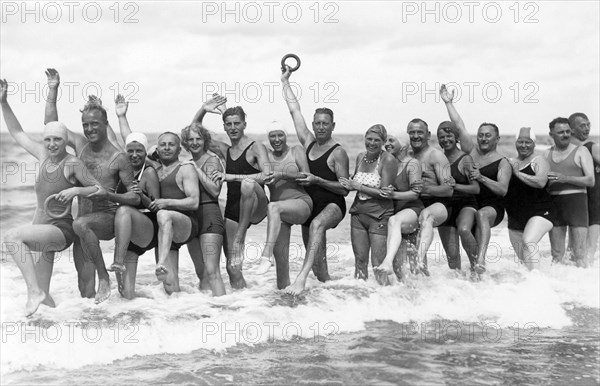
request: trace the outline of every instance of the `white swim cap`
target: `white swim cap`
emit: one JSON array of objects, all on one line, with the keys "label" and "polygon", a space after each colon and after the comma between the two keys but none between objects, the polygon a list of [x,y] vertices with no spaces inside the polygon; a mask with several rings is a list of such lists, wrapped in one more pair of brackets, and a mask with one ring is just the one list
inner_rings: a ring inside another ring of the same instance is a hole
[{"label": "white swim cap", "polygon": [[410,145],[410,141],[409,137],[407,133],[403,131],[401,131],[396,134],[396,137],[402,148],[407,147]]},{"label": "white swim cap", "polygon": [[273,121],[268,125],[267,130],[267,135],[274,131],[281,131],[287,136],[288,134],[286,129],[282,123],[278,121]]},{"label": "white swim cap", "polygon": [[43,135],[44,139],[51,136],[59,137],[65,140],[69,139],[68,138],[68,134],[67,127],[62,123],[57,121],[53,121],[46,124],[44,128]]},{"label": "white swim cap", "polygon": [[535,134],[530,127],[522,127],[521,129],[520,127],[519,133],[516,135],[515,140],[517,140],[522,137],[531,139],[534,143],[536,141],[536,137]]},{"label": "white swim cap", "polygon": [[126,147],[129,143],[133,142],[137,142],[143,145],[144,146],[144,150],[147,150],[148,146],[148,142],[147,138],[144,134],[137,132],[132,132],[132,133],[128,135],[125,141],[125,143]]}]

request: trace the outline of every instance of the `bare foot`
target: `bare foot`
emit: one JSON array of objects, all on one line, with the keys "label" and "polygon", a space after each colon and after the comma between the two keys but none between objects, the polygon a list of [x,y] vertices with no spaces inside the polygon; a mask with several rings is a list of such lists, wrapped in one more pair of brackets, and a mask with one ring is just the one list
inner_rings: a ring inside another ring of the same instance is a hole
[{"label": "bare foot", "polygon": [[110,284],[110,280],[100,279],[99,282],[98,290],[95,296],[95,303],[98,304],[106,300],[110,297],[111,293]]},{"label": "bare foot", "polygon": [[126,267],[124,264],[115,262],[106,270],[108,271],[120,273],[124,273],[126,271]]},{"label": "bare foot", "polygon": [[267,273],[271,268],[274,264],[273,265],[273,261],[270,257],[266,257],[262,256],[259,263],[254,270],[256,274],[261,275],[263,275]]},{"label": "bare foot", "polygon": [[303,280],[297,279],[292,285],[287,287],[284,291],[289,294],[296,296],[300,295],[305,289],[305,280]]},{"label": "bare foot", "polygon": [[45,300],[46,296],[46,294],[42,291],[38,291],[40,292],[32,292],[28,294],[28,298],[26,303],[25,310],[26,316],[28,317],[35,313],[37,310],[40,304]]},{"label": "bare foot", "polygon": [[480,264],[476,264],[474,267],[474,271],[478,274],[480,275],[486,272],[486,267]]},{"label": "bare foot", "polygon": [[158,264],[155,270],[156,277],[157,276],[158,281],[164,282],[166,281],[168,273],[168,271],[165,266]]},{"label": "bare foot", "polygon": [[55,303],[52,297],[48,294],[46,294],[46,296],[43,302],[41,303],[49,307],[54,308],[56,307]]}]

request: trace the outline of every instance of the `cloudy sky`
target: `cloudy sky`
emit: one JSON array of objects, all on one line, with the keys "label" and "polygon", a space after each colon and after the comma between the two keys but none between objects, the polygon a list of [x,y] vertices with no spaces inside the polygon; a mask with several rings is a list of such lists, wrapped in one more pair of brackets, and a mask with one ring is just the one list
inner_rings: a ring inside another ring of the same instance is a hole
[{"label": "cloudy sky", "polygon": [[[364,2],[169,2],[40,2],[2,1],[0,76],[11,82],[9,100],[26,131],[42,131],[46,67],[58,68],[63,85],[59,102],[59,119],[75,130],[81,128],[79,112],[87,94],[99,94],[109,110],[109,118],[116,127],[113,99],[119,91],[131,102],[128,116],[133,129],[145,132],[178,131],[187,125],[204,100],[215,90],[229,98],[228,106],[240,104],[247,111],[248,132],[261,133],[271,120],[280,120],[293,129],[279,84],[281,56],[295,52],[302,60],[301,68],[291,76],[301,97],[300,103],[309,121],[316,106],[334,109],[337,133],[362,133],[374,123],[382,123],[392,132],[405,129],[408,120],[419,116],[434,126],[448,117],[436,91],[441,83],[453,84],[460,96],[457,106],[471,131],[482,121],[496,122],[503,134],[513,134],[522,126],[532,126],[537,133],[545,135],[550,119],[577,111],[587,112],[596,130],[599,126],[599,3],[595,1],[503,2]],[[218,116],[212,114],[205,122],[211,130],[223,130]]]}]

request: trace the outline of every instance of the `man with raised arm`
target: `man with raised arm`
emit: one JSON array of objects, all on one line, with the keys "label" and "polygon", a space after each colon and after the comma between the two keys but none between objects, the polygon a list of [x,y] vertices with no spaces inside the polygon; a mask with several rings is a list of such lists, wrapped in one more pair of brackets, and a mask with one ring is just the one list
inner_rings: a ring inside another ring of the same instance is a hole
[{"label": "man with raised arm", "polygon": [[[210,178],[227,182],[227,198],[224,216],[225,220],[225,253],[227,261],[226,266],[232,288],[238,289],[246,287],[246,283],[242,273],[242,264],[244,256],[245,237],[249,226],[258,224],[266,217],[268,201],[264,189],[265,178],[268,174],[269,161],[266,147],[261,143],[255,141],[244,134],[246,127],[246,114],[240,106],[225,109],[222,115],[224,129],[231,141],[231,145],[214,140],[210,149],[227,162],[225,173],[215,170]],[[219,107],[225,103],[226,99],[220,96],[216,96],[203,105],[194,118],[192,123],[197,122],[201,124],[204,116],[208,112],[220,114]]]},{"label": "man with raised arm", "polygon": [[450,164],[443,152],[429,145],[430,134],[427,123],[418,117],[409,122],[407,129],[414,158],[421,163],[423,186],[420,197],[425,209],[419,214],[419,223],[420,227],[418,239],[418,268],[424,275],[429,276],[427,264],[427,252],[433,240],[433,229],[446,221],[451,214],[450,199],[453,193],[454,180],[451,176]]},{"label": "man with raised arm", "polygon": [[560,117],[551,121],[549,125],[550,135],[556,144],[544,152],[551,170],[548,174],[548,191],[552,197],[557,211],[557,220],[550,232],[551,251],[554,262],[561,262],[564,256],[567,227],[569,232],[569,243],[573,253],[575,262],[578,267],[586,267],[588,264],[586,256],[586,248],[588,225],[587,188],[594,186],[594,170],[592,157],[586,148],[571,143],[571,130],[568,119]]},{"label": "man with raised arm", "polygon": [[[114,238],[114,220],[117,204],[136,206],[140,201],[139,195],[131,191],[133,183],[133,169],[126,155],[108,139],[109,132],[114,139],[114,133],[108,129],[107,114],[99,99],[91,97],[82,110],[82,123],[84,136],[68,131],[69,143],[73,145],[79,158],[84,162],[89,173],[99,182],[103,189],[89,196],[92,204],[80,206],[80,213],[73,223],[73,229],[79,238],[74,241],[73,251],[78,277],[79,289],[82,297],[95,297],[96,304],[106,300],[110,295],[110,281],[98,240],[109,240]],[[49,91],[45,111],[45,123],[58,120],[56,101],[60,81],[58,71],[49,68],[46,73],[48,78]],[[127,192],[122,194],[114,193],[120,180],[127,188]],[[98,291],[95,290],[95,271],[97,271],[99,280]]]},{"label": "man with raised arm", "polygon": [[579,146],[583,146],[587,148],[592,156],[594,169],[594,187],[587,187],[588,212],[587,254],[588,263],[591,264],[595,255],[598,250],[598,245],[600,237],[600,149],[599,144],[592,142],[589,138],[591,125],[586,114],[582,113],[574,113],[569,118],[569,124],[572,130],[571,143]]},{"label": "man with raised arm", "polygon": [[303,266],[294,283],[286,289],[287,293],[298,295],[305,289],[306,281],[311,268],[319,281],[323,282],[330,279],[326,259],[326,231],[336,227],[346,214],[345,196],[349,193],[340,183],[339,178],[349,178],[349,160],[346,151],[332,139],[332,133],[335,127],[333,112],[327,108],[320,108],[315,111],[312,124],[313,134],[308,129],[296,97],[288,82],[291,74],[289,66],[284,66],[281,78],[283,86],[285,99],[291,114],[299,141],[306,150],[310,173],[304,173],[304,177],[297,179],[312,199],[313,203],[312,213],[302,227],[302,235],[306,250]]},{"label": "man with raised arm", "polygon": [[198,236],[198,221],[196,214],[199,202],[199,191],[198,176],[194,165],[189,163],[183,164],[178,160],[181,149],[181,141],[177,134],[170,132],[165,132],[158,137],[157,148],[162,166],[157,169],[160,186],[161,198],[152,201],[149,206],[150,210],[157,212],[157,221],[159,226],[158,235],[158,260],[155,273],[158,279],[162,281],[167,294],[179,292],[178,263],[178,251],[181,246],[188,243]]},{"label": "man with raised arm", "polygon": [[[453,102],[454,91],[452,91],[451,96],[444,99],[451,120],[456,126],[460,133],[461,150],[471,155],[474,163],[469,179],[478,181],[480,185],[480,192],[476,197],[478,209],[475,219],[476,223],[475,238],[477,242],[477,263],[474,268],[475,279],[486,270],[485,265],[485,259],[491,235],[491,228],[496,226],[503,220],[505,210],[503,204],[503,198],[507,192],[512,173],[512,168],[508,160],[496,150],[500,139],[498,126],[492,123],[482,123],[479,127],[477,133],[477,147],[471,138],[462,119],[454,107]],[[441,85],[444,93],[446,85]]]}]

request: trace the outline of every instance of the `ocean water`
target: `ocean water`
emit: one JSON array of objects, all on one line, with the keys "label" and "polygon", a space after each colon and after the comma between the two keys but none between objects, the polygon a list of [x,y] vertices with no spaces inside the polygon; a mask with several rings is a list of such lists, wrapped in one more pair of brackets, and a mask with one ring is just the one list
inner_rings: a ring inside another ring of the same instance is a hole
[{"label": "ocean water", "polygon": [[[32,318],[22,316],[27,293],[24,282],[13,261],[3,256],[0,266],[1,384],[238,384],[483,384],[584,385],[600,383],[600,273],[597,255],[592,269],[550,264],[550,248],[547,236],[539,244],[544,263],[540,272],[529,272],[517,263],[510,245],[505,222],[492,230],[487,276],[481,282],[473,283],[466,276],[449,271],[437,233],[429,254],[431,278],[415,277],[404,283],[381,288],[371,276],[367,282],[353,279],[354,259],[350,243],[349,215],[329,234],[327,253],[332,281],[320,284],[311,274],[305,293],[295,298],[276,290],[275,274],[253,275],[252,270],[266,233],[266,222],[250,228],[247,238],[246,289],[233,291],[229,286],[222,257],[222,272],[228,294],[217,299],[198,290],[198,280],[185,247],[180,254],[181,292],[168,297],[154,275],[154,255],[148,252],[139,259],[136,300],[128,301],[120,298],[113,282],[113,296],[101,305],[79,297],[71,250],[57,254],[51,288],[57,307],[53,309],[42,306]],[[35,168],[33,159],[3,134],[1,145],[2,173],[0,231],[29,223],[35,210],[33,187]],[[292,230],[290,257],[291,279],[300,270],[304,253],[298,226]],[[363,147],[361,136],[337,136],[351,157],[351,169],[357,154]],[[112,242],[101,242],[106,262],[112,262]],[[500,149],[510,156],[510,143]],[[463,267],[468,264],[463,251]]]}]

